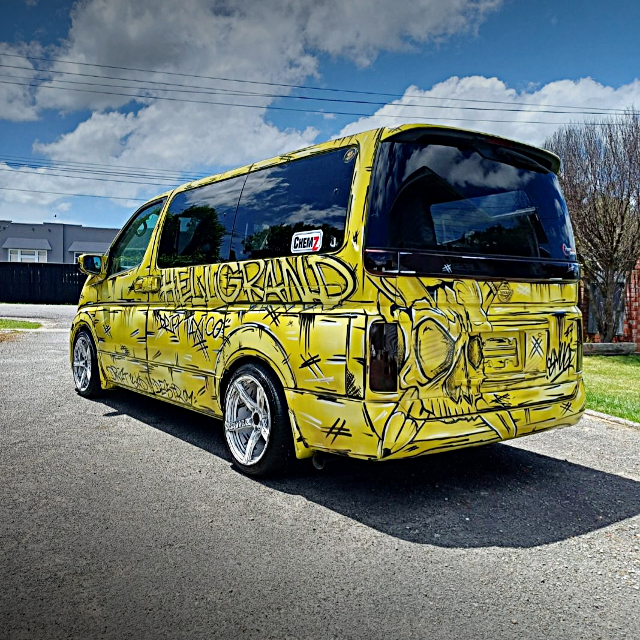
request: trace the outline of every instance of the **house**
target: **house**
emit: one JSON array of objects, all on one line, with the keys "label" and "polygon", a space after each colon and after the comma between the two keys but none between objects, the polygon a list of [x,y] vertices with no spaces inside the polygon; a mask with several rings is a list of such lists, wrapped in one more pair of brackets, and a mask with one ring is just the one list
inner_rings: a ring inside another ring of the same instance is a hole
[{"label": "house", "polygon": [[0,262],[23,262],[74,263],[81,253],[105,253],[119,229],[112,228],[88,227],[80,225],[60,223],[20,223],[7,220],[0,220]]},{"label": "house", "polygon": [[640,353],[640,260],[639,260],[634,271],[633,271],[626,291],[625,308],[625,317],[623,327],[623,340],[637,343],[637,349]]},{"label": "house", "polygon": [[[635,267],[625,291],[625,299],[624,316],[621,321],[614,341],[635,342],[637,346],[637,351],[640,352],[640,259]],[[582,291],[581,309],[583,317],[583,325],[585,329],[585,339],[591,341],[600,341],[595,318],[595,314],[592,308],[594,301],[589,299],[589,294],[586,286]]]}]

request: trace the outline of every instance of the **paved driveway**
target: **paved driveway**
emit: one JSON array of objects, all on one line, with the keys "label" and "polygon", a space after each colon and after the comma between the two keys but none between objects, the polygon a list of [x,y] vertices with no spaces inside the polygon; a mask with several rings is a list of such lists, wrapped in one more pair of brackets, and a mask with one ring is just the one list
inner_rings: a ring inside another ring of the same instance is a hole
[{"label": "paved driveway", "polygon": [[74,393],[68,362],[67,330],[75,308],[0,305],[0,317],[45,317],[45,331],[26,333],[0,344],[0,638],[259,638],[386,638],[542,638],[640,638],[640,432],[588,418],[575,427],[490,447],[405,462],[379,464],[336,460],[319,473],[306,466],[289,479],[256,482],[236,473],[225,456],[219,422],[120,390],[108,394],[100,401],[83,400]]}]

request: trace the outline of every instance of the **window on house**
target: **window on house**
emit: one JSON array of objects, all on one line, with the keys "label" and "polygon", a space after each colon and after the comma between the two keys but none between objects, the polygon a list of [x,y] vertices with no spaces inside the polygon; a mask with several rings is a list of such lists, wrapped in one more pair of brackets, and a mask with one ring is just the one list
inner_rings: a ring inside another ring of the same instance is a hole
[{"label": "window on house", "polygon": [[47,250],[9,249],[9,261],[14,262],[47,263]]}]

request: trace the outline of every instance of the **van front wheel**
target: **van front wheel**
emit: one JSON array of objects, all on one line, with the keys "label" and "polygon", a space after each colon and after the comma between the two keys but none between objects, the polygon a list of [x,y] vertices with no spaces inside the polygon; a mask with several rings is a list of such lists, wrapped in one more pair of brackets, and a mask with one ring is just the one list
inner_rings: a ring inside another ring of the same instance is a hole
[{"label": "van front wheel", "polygon": [[101,387],[96,350],[93,340],[87,329],[81,329],[76,336],[73,345],[73,359],[72,368],[74,379],[75,387],[78,394],[87,398],[99,396],[101,391]]},{"label": "van front wheel", "polygon": [[262,477],[284,473],[293,455],[293,443],[286,402],[282,388],[271,372],[264,366],[252,363],[243,365],[232,375],[225,396],[224,419],[225,444],[235,465],[246,474],[257,477]]}]

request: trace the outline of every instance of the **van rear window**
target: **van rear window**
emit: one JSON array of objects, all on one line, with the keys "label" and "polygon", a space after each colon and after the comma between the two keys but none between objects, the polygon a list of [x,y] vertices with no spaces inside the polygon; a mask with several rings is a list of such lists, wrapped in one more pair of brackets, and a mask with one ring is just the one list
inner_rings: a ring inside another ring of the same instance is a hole
[{"label": "van rear window", "polygon": [[374,167],[366,241],[369,248],[485,255],[575,261],[574,241],[565,202],[554,174],[523,154],[500,155],[491,144],[477,148],[462,140],[459,146],[421,142],[384,142],[380,146]]}]

